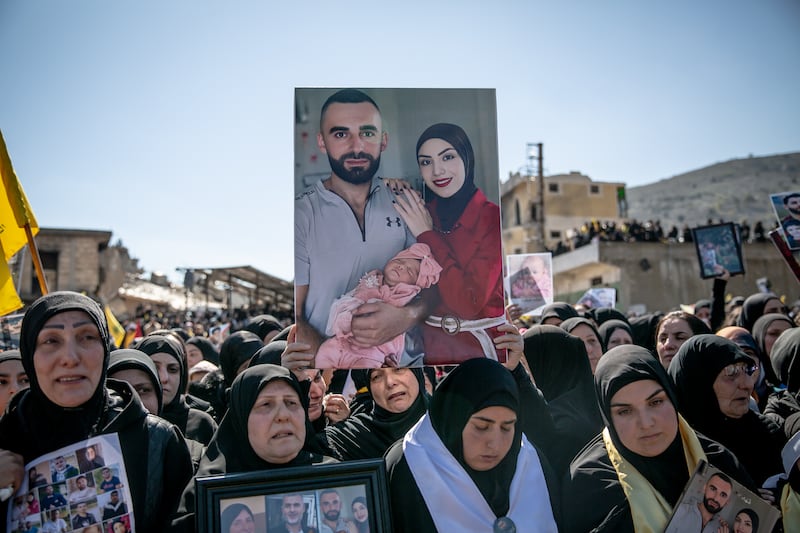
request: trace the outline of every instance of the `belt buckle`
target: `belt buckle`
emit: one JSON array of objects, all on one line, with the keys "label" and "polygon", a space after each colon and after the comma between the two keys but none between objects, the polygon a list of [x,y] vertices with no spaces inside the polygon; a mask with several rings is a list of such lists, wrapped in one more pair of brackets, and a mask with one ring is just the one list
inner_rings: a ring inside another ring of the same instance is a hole
[{"label": "belt buckle", "polygon": [[461,327],[460,320],[458,317],[451,315],[443,315],[441,321],[441,329],[447,334],[453,336],[459,333]]}]

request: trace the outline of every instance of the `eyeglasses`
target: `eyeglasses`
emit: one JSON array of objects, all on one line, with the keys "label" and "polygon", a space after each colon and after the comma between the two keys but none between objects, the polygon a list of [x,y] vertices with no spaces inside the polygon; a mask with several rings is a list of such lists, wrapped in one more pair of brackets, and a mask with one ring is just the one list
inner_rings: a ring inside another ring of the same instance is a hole
[{"label": "eyeglasses", "polygon": [[508,517],[503,516],[496,519],[493,525],[493,533],[516,533],[516,527],[514,521]]},{"label": "eyeglasses", "polygon": [[728,365],[723,368],[721,372],[722,376],[731,380],[735,379],[742,373],[752,377],[759,371],[759,364],[754,361],[752,362],[740,362]]}]

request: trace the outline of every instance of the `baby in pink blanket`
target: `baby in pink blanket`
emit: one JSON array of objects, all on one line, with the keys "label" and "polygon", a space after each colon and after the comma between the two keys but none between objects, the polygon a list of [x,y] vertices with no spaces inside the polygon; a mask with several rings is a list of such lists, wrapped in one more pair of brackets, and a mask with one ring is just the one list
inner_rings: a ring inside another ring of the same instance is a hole
[{"label": "baby in pink blanket", "polygon": [[339,298],[333,303],[329,316],[326,334],[332,336],[321,344],[316,356],[314,367],[323,369],[330,368],[375,368],[387,366],[397,367],[404,349],[404,335],[402,334],[384,344],[371,347],[360,346],[353,342],[351,330],[352,313],[364,303],[379,301],[402,307],[418,294],[424,288],[428,288],[437,282],[442,268],[433,258],[430,249],[427,244],[415,243],[389,260],[382,271],[376,269],[365,274],[354,289]]}]

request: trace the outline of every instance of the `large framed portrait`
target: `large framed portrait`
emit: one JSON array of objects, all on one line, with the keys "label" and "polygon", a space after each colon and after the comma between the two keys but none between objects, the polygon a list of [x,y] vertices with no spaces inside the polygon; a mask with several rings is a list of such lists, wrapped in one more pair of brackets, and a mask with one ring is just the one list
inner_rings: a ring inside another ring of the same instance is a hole
[{"label": "large framed portrait", "polygon": [[505,362],[505,351],[496,350],[492,341],[505,318],[495,91],[491,89],[409,88],[296,88],[295,93],[295,193],[294,226],[296,340],[310,344],[315,355],[313,368],[363,368],[455,364],[472,357],[488,357]]},{"label": "large framed portrait", "polygon": [[745,272],[742,256],[741,244],[737,230],[733,223],[726,223],[692,228],[693,240],[699,261],[701,277],[705,279],[716,277],[725,269],[732,275],[741,274]]},{"label": "large framed portrait", "polygon": [[339,528],[363,530],[365,523],[371,533],[391,533],[390,511],[385,466],[382,459],[366,460],[236,474],[200,477],[196,479],[197,509],[197,530],[210,533],[228,533],[247,529],[242,526],[253,523],[252,529],[269,533],[300,529],[305,532],[319,532],[326,526],[335,531]]}]

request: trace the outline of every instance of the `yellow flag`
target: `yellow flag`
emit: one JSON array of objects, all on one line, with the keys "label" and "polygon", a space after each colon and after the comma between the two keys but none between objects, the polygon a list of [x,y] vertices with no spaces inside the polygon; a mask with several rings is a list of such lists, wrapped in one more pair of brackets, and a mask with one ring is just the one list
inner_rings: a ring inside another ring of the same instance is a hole
[{"label": "yellow flag", "polygon": [[0,183],[0,238],[4,251],[4,261],[6,262],[23,247],[27,244],[27,240],[24,226],[29,223],[33,236],[38,232],[38,224],[29,203],[13,169],[1,131],[0,133]]},{"label": "yellow flag", "polygon": [[[10,271],[7,263],[4,259],[0,261],[0,316],[5,315],[22,307],[23,305],[16,291]],[[3,254],[3,248],[2,241],[0,241],[0,254]]]},{"label": "yellow flag", "polygon": [[123,327],[113,314],[108,305],[104,305],[104,312],[107,319],[110,334],[114,340],[116,346],[120,348],[123,347],[123,341],[125,337],[125,330]]}]

